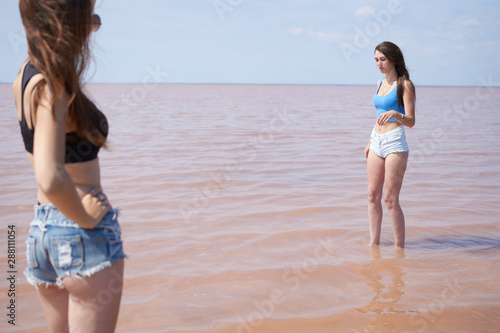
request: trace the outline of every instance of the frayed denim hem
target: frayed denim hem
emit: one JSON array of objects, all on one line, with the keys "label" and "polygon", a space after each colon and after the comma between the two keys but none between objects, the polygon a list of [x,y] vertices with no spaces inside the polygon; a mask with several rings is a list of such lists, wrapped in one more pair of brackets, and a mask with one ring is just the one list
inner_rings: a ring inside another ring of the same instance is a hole
[{"label": "frayed denim hem", "polygon": [[55,286],[59,288],[59,289],[63,289],[62,283],[58,285],[58,281],[54,282],[48,282],[40,279],[36,277],[32,274],[25,271],[24,274],[26,276],[28,283],[35,287],[38,290],[40,286],[45,286],[46,290],[48,287]]},{"label": "frayed denim hem", "polygon": [[103,262],[98,265],[88,269],[82,272],[77,271],[72,273],[70,272],[66,272],[65,276],[57,278],[55,282],[45,281],[35,276],[26,270],[24,271],[24,275],[26,276],[28,283],[35,287],[38,290],[40,286],[44,286],[47,288],[52,286],[56,286],[60,289],[64,289],[63,283],[63,279],[67,277],[73,277],[80,278],[89,277],[111,266],[115,262],[128,257],[124,255],[112,260],[108,260]]}]

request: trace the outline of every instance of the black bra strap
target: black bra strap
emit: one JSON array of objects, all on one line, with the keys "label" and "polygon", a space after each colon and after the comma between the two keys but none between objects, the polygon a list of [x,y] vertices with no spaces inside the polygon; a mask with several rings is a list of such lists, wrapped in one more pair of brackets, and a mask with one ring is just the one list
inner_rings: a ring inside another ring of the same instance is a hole
[{"label": "black bra strap", "polygon": [[35,75],[40,73],[40,71],[33,66],[29,60],[24,69],[22,79],[22,92],[21,96],[22,114],[22,121],[25,122],[24,101],[24,93],[27,85],[31,78]]}]

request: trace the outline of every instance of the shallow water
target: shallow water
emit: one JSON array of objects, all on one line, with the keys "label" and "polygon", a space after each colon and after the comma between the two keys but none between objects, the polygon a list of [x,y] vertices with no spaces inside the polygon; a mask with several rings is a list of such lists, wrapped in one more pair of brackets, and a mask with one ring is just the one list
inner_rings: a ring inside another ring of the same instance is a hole
[{"label": "shallow water", "polygon": [[[390,222],[387,213],[383,223],[382,245],[378,251],[365,246],[369,240],[366,203],[366,177],[364,152],[376,114],[371,102],[375,87],[220,85],[91,85],[88,89],[110,121],[110,149],[101,152],[103,186],[114,206],[122,209],[121,225],[127,254],[124,291],[117,332],[500,332],[500,216],[500,121],[494,116],[500,107],[500,89],[478,88],[418,88],[417,125],[406,131],[410,149],[410,160],[400,199],[406,217],[407,245],[405,251],[395,251]],[[0,85],[0,206],[2,218],[0,248],[7,249],[7,224],[15,225],[17,233],[17,269],[20,273],[26,265],[24,244],[36,196],[36,183],[24,152],[9,85]],[[13,332],[45,332],[45,323],[35,291],[21,274],[17,274],[17,326],[7,326],[4,313],[1,326]],[[8,285],[5,277],[0,278],[3,296]],[[1,261],[6,263],[6,250],[0,252]]]}]

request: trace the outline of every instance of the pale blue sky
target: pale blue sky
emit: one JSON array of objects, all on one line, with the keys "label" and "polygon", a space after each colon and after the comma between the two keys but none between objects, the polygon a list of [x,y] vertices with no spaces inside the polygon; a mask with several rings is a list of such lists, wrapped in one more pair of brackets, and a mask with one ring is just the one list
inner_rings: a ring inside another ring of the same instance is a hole
[{"label": "pale blue sky", "polygon": [[[393,41],[402,48],[415,85],[429,85],[474,86],[481,85],[480,77],[487,78],[491,76],[490,84],[500,86],[500,0],[353,0],[349,1],[315,0],[97,0],[96,12],[101,16],[103,23],[101,30],[95,35],[96,45],[94,53],[97,66],[92,82],[140,82],[151,77],[151,72],[157,72],[157,81],[169,83],[205,83],[374,84],[381,76],[373,62],[373,48],[383,40]],[[0,0],[0,47],[1,53],[0,82],[12,82],[27,53],[23,30],[18,10],[18,0]]]}]

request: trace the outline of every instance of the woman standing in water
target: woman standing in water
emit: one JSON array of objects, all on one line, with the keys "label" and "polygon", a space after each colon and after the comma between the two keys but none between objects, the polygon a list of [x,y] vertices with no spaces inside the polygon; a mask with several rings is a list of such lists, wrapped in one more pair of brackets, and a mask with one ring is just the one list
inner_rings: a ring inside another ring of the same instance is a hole
[{"label": "woman standing in water", "polygon": [[404,215],[399,202],[399,196],[407,164],[409,152],[405,134],[404,126],[412,128],[415,124],[415,88],[411,80],[401,51],[397,45],[387,41],[379,44],[375,49],[375,62],[381,73],[386,75],[378,83],[378,87],[373,99],[374,104],[377,110],[377,119],[368,146],[364,149],[367,160],[368,197],[368,210],[370,230],[370,245],[380,245],[381,228],[383,212],[381,202],[382,194],[392,222],[396,248],[404,248],[405,240],[405,222]]},{"label": "woman standing in water", "polygon": [[28,57],[13,84],[13,89],[23,141],[38,184],[38,203],[35,207],[35,215],[29,231],[26,275],[29,282],[36,287],[50,332],[114,332],[119,310],[123,282],[124,256],[117,217],[118,211],[112,208],[101,188],[99,161],[97,157],[100,148],[105,145],[108,129],[106,118],[84,94],[80,82],[87,67],[90,55],[89,38],[91,31],[97,31],[100,25],[100,18],[93,13],[96,0],[20,0],[20,11],[28,42]]}]

